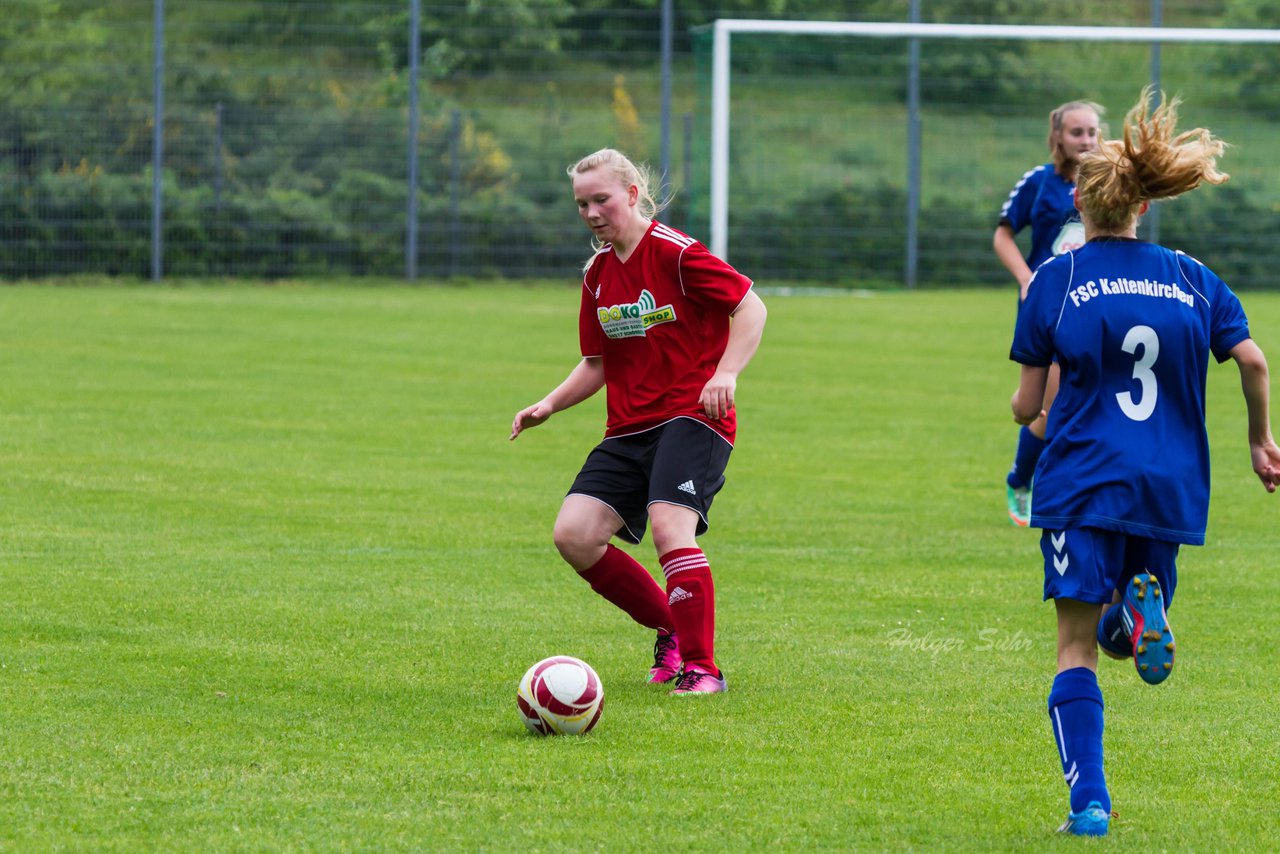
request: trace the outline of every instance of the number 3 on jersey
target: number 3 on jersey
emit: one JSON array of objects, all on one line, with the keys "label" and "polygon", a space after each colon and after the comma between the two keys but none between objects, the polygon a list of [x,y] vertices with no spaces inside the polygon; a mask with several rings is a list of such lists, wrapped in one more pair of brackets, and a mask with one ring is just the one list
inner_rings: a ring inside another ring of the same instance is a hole
[{"label": "number 3 on jersey", "polygon": [[1142,353],[1135,363],[1132,377],[1141,384],[1140,396],[1136,401],[1130,391],[1115,394],[1117,401],[1123,413],[1129,418],[1135,421],[1145,421],[1152,415],[1157,401],[1158,389],[1155,375],[1151,369],[1159,354],[1159,341],[1155,330],[1148,326],[1139,325],[1131,328],[1126,334],[1121,347],[1124,352],[1136,355],[1139,345],[1142,349]]}]

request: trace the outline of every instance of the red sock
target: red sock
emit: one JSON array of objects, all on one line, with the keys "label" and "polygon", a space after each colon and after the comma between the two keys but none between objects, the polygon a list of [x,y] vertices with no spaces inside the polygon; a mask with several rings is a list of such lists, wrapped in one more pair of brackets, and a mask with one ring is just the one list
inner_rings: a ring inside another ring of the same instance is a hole
[{"label": "red sock", "polygon": [[674,630],[675,625],[666,595],[648,571],[623,550],[609,543],[603,557],[594,565],[580,574],[595,592],[624,611],[641,625],[670,632]]},{"label": "red sock", "polygon": [[714,626],[715,622],[714,589],[709,564],[702,550],[695,548],[673,549],[659,558],[666,579],[668,601],[679,638],[680,654],[686,665],[694,664],[714,674],[720,674],[714,659]]}]

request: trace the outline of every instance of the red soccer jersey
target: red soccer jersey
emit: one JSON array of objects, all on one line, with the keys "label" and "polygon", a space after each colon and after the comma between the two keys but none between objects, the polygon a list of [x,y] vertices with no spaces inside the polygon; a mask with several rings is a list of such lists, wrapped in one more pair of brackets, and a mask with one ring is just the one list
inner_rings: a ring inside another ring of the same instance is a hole
[{"label": "red soccer jersey", "polygon": [[752,281],[709,252],[703,244],[670,227],[654,222],[624,264],[607,246],[593,258],[585,273],[579,324],[582,356],[603,356],[607,401],[606,438],[648,430],[676,417],[687,416],[708,424],[732,443],[736,433],[736,412],[716,421],[709,419],[697,402],[702,389],[714,373],[727,344],[731,316],[751,289]]}]

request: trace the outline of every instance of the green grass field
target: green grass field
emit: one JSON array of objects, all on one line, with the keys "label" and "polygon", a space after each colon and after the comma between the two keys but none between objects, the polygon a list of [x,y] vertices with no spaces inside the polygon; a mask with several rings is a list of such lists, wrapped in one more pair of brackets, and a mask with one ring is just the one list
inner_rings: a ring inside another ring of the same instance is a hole
[{"label": "green grass field", "polygon": [[[644,683],[652,638],[594,595],[556,556],[549,533],[561,496],[602,429],[602,400],[590,401],[509,444],[511,414],[559,382],[576,360],[576,294],[571,286],[187,285],[175,287],[19,286],[0,289],[0,608],[0,850],[1060,850],[1066,795],[1044,704],[1054,669],[1052,606],[1042,603],[1037,536],[1005,521],[1002,483],[1016,435],[1007,407],[1017,369],[1006,360],[1014,310],[1011,293],[980,290],[773,298],[764,346],[739,385],[740,439],[704,545],[717,576],[720,657],[732,691],[703,701],[679,701]],[[1263,850],[1279,838],[1280,756],[1275,733],[1278,496],[1268,496],[1250,473],[1237,375],[1231,365],[1211,369],[1209,419],[1216,468],[1208,547],[1185,549],[1175,610],[1180,665],[1168,684],[1147,688],[1126,665],[1103,662],[1109,780],[1119,818],[1106,845],[1159,850]],[[530,663],[555,653],[591,661],[608,692],[601,724],[585,738],[540,739],[526,734],[513,706],[516,682]],[[1246,293],[1256,339],[1280,365],[1280,294]],[[648,543],[633,552],[656,569]]]}]

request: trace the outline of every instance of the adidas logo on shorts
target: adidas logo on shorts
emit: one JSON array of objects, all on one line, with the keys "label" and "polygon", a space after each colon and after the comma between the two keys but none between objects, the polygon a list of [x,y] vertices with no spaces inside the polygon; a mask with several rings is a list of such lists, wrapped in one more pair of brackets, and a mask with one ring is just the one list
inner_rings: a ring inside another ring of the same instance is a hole
[{"label": "adidas logo on shorts", "polygon": [[693,594],[686,591],[681,587],[676,587],[671,593],[669,597],[669,605],[674,604],[677,602],[692,598]]},{"label": "adidas logo on shorts", "polygon": [[681,491],[685,492],[691,495],[696,495],[697,493],[692,480],[689,480],[676,487]]}]

